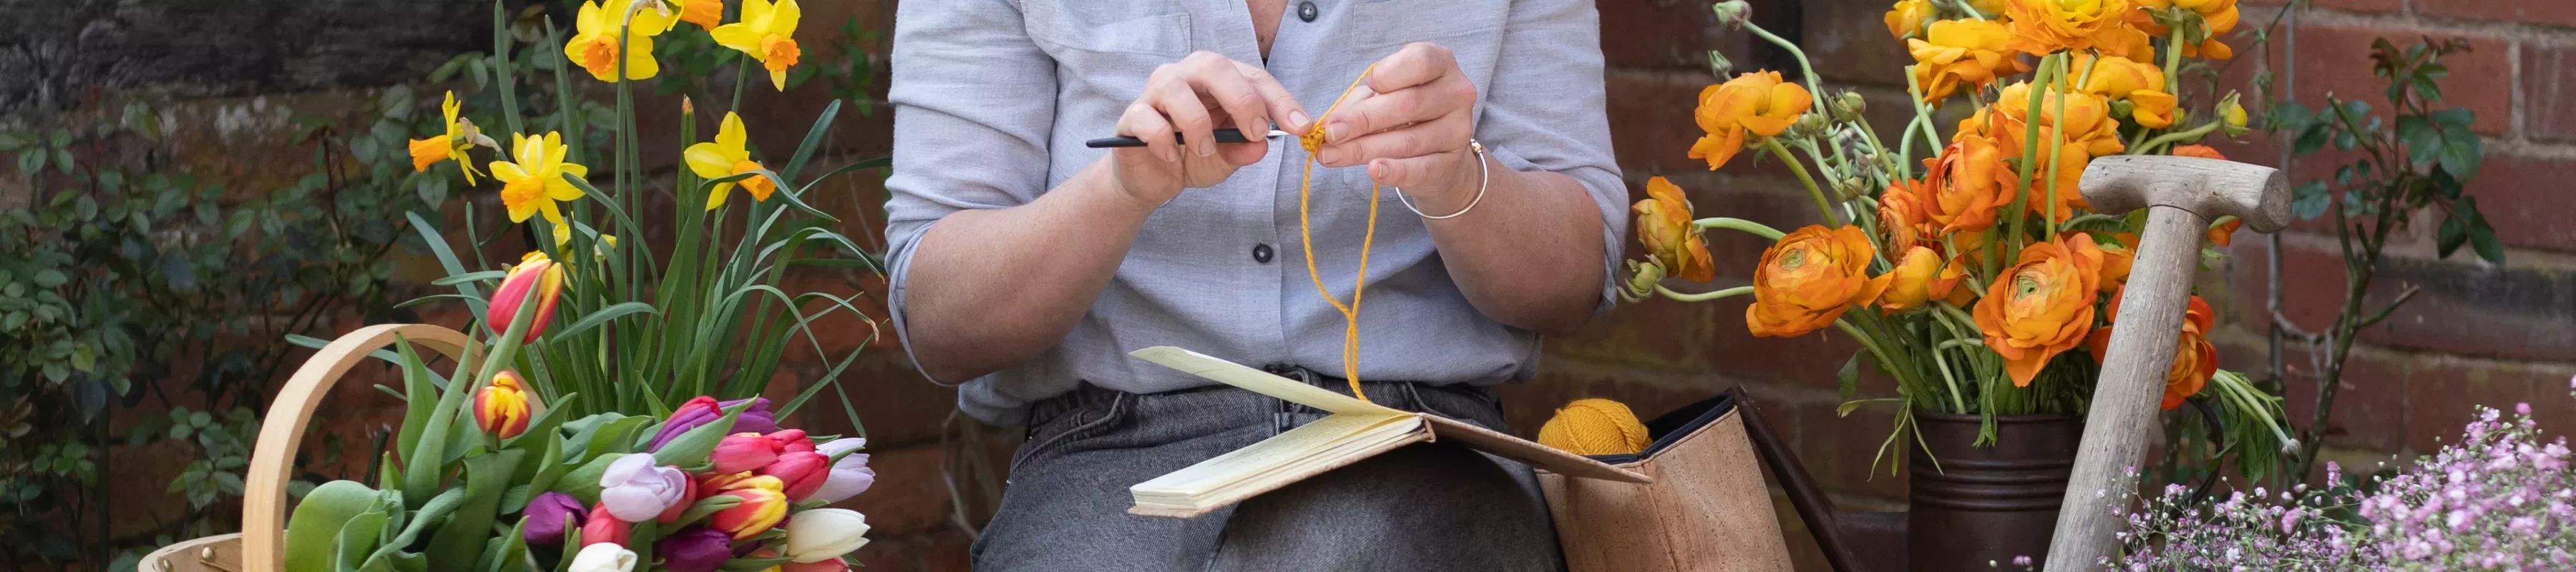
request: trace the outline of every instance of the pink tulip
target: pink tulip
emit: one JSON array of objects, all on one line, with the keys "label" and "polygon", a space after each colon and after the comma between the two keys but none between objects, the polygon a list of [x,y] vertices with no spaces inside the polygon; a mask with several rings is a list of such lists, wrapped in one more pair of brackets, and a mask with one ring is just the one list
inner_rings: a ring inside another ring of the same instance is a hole
[{"label": "pink tulip", "polygon": [[712,472],[718,474],[731,474],[758,469],[776,461],[782,449],[779,443],[754,433],[736,433],[723,438],[713,450],[710,459],[713,465]]},{"label": "pink tulip", "polygon": [[781,455],[774,461],[760,470],[761,474],[777,477],[783,484],[782,493],[790,499],[800,501],[807,500],[824,485],[830,476],[830,459],[820,453],[809,451],[793,451]]},{"label": "pink tulip", "polygon": [[595,544],[606,543],[624,545],[630,537],[631,525],[614,517],[603,503],[592,508],[581,529],[581,545],[585,547]]},{"label": "pink tulip", "polygon": [[485,324],[494,334],[502,334],[513,323],[523,303],[529,302],[530,292],[534,291],[535,312],[522,343],[533,343],[545,330],[552,315],[564,281],[564,275],[561,268],[538,250],[527,253],[520,264],[513,267],[494,293],[487,310]]},{"label": "pink tulip", "polygon": [[817,448],[802,429],[783,429],[769,433],[764,437],[776,443],[782,453],[798,451],[812,452]]}]

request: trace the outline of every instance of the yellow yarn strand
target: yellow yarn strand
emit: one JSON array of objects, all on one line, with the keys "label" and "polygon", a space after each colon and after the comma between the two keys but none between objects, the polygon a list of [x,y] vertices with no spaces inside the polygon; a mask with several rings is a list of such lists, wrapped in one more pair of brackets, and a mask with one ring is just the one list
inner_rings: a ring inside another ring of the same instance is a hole
[{"label": "yellow yarn strand", "polygon": [[1372,184],[1366,229],[1359,259],[1352,300],[1346,305],[1332,295],[1323,282],[1318,271],[1311,232],[1309,201],[1311,194],[1312,171],[1316,163],[1315,154],[1326,141],[1325,121],[1351,93],[1362,84],[1375,67],[1372,63],[1351,84],[1298,140],[1309,155],[1303,170],[1299,199],[1299,223],[1306,269],[1319,294],[1346,319],[1343,353],[1345,377],[1354,396],[1364,401],[1368,399],[1361,388],[1358,371],[1359,337],[1357,326],[1357,313],[1365,288],[1368,263],[1373,244],[1380,185]]}]

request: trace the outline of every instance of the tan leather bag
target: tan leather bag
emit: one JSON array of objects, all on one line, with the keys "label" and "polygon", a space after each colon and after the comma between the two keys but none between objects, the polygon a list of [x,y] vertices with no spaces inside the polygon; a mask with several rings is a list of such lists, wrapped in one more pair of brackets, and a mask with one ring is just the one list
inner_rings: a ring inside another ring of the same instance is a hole
[{"label": "tan leather bag", "polygon": [[1696,403],[1646,423],[1655,443],[1639,455],[1593,457],[1654,479],[1650,485],[1571,477],[1540,471],[1539,476],[1571,572],[1740,571],[1787,571],[1793,568],[1763,477],[1763,469],[1749,439],[1735,397],[1730,393]]}]

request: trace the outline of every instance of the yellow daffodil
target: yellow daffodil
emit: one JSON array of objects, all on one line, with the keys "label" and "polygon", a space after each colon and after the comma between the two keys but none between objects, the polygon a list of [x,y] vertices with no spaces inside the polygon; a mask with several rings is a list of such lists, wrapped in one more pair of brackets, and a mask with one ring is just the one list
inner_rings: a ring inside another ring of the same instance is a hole
[{"label": "yellow daffodil", "polygon": [[524,222],[533,215],[542,213],[546,219],[557,226],[557,236],[565,236],[568,231],[556,203],[578,199],[584,196],[584,192],[563,178],[566,173],[576,177],[586,177],[587,167],[564,161],[567,149],[558,132],[550,132],[541,137],[531,138],[519,133],[512,136],[516,162],[494,161],[488,165],[494,177],[505,184],[500,194],[513,222]]},{"label": "yellow daffodil", "polygon": [[689,22],[710,30],[719,27],[723,8],[723,0],[681,0],[680,20]]},{"label": "yellow daffodil", "polygon": [[770,75],[776,89],[783,91],[787,69],[798,62],[801,52],[792,37],[802,13],[795,0],[781,0],[774,4],[764,0],[745,0],[739,22],[716,27],[711,33],[718,44],[740,51],[761,62]]},{"label": "yellow daffodil", "polygon": [[[634,4],[654,1],[620,2],[611,1],[627,8],[620,10],[605,9],[595,1],[585,2],[579,10],[576,19],[577,35],[566,44],[564,52],[570,61],[582,67],[601,81],[618,81],[617,64],[623,54],[625,79],[648,79],[658,75],[658,62],[653,56],[652,38],[670,29],[676,20],[673,16],[662,14],[657,7],[639,7]],[[627,38],[622,49],[618,40],[622,33]]]},{"label": "yellow daffodil", "polygon": [[471,168],[470,159],[466,152],[479,136],[473,130],[470,123],[463,122],[458,116],[461,108],[452,91],[446,93],[442,107],[444,131],[443,136],[409,141],[409,150],[416,172],[425,172],[427,167],[439,161],[451,159],[457,161],[468,185],[473,185],[478,172]]},{"label": "yellow daffodil", "polygon": [[[760,170],[765,168],[750,159],[746,146],[747,135],[738,115],[729,111],[723,120],[715,141],[691,145],[684,152],[684,161],[692,171],[701,177],[712,179]],[[776,190],[770,179],[762,176],[754,176],[737,182],[758,201],[764,201]],[[720,183],[711,190],[705,205],[706,210],[713,210],[723,205],[735,183]]]},{"label": "yellow daffodil", "polygon": [[1954,95],[1962,83],[1976,90],[2002,76],[2011,76],[2028,70],[2009,46],[2011,31],[2004,23],[1995,21],[1945,20],[1935,22],[1928,27],[1924,39],[1907,39],[1909,51],[1918,63],[1914,68],[1926,101],[1937,104]]}]

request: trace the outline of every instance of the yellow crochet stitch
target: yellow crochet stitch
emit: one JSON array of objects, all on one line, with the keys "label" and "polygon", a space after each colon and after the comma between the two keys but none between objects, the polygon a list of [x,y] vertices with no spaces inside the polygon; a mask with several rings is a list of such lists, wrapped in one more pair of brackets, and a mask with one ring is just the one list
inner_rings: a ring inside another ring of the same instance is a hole
[{"label": "yellow crochet stitch", "polygon": [[1630,409],[1619,402],[1606,399],[1591,398],[1574,401],[1557,410],[1554,417],[1544,424],[1538,433],[1538,441],[1543,445],[1581,455],[1616,455],[1641,453],[1652,443],[1648,431]]},{"label": "yellow crochet stitch", "polygon": [[1333,296],[1325,286],[1317,270],[1309,219],[1309,201],[1313,169],[1316,163],[1315,154],[1325,142],[1326,136],[1324,125],[1333,112],[1368,76],[1376,64],[1372,64],[1341,94],[1299,139],[1308,154],[1299,196],[1299,223],[1306,268],[1319,294],[1345,318],[1346,326],[1343,353],[1344,373],[1353,395],[1362,400],[1368,399],[1361,389],[1358,371],[1359,343],[1356,315],[1367,280],[1367,269],[1377,215],[1379,185],[1373,184],[1370,197],[1367,223],[1352,300],[1346,305]]}]

